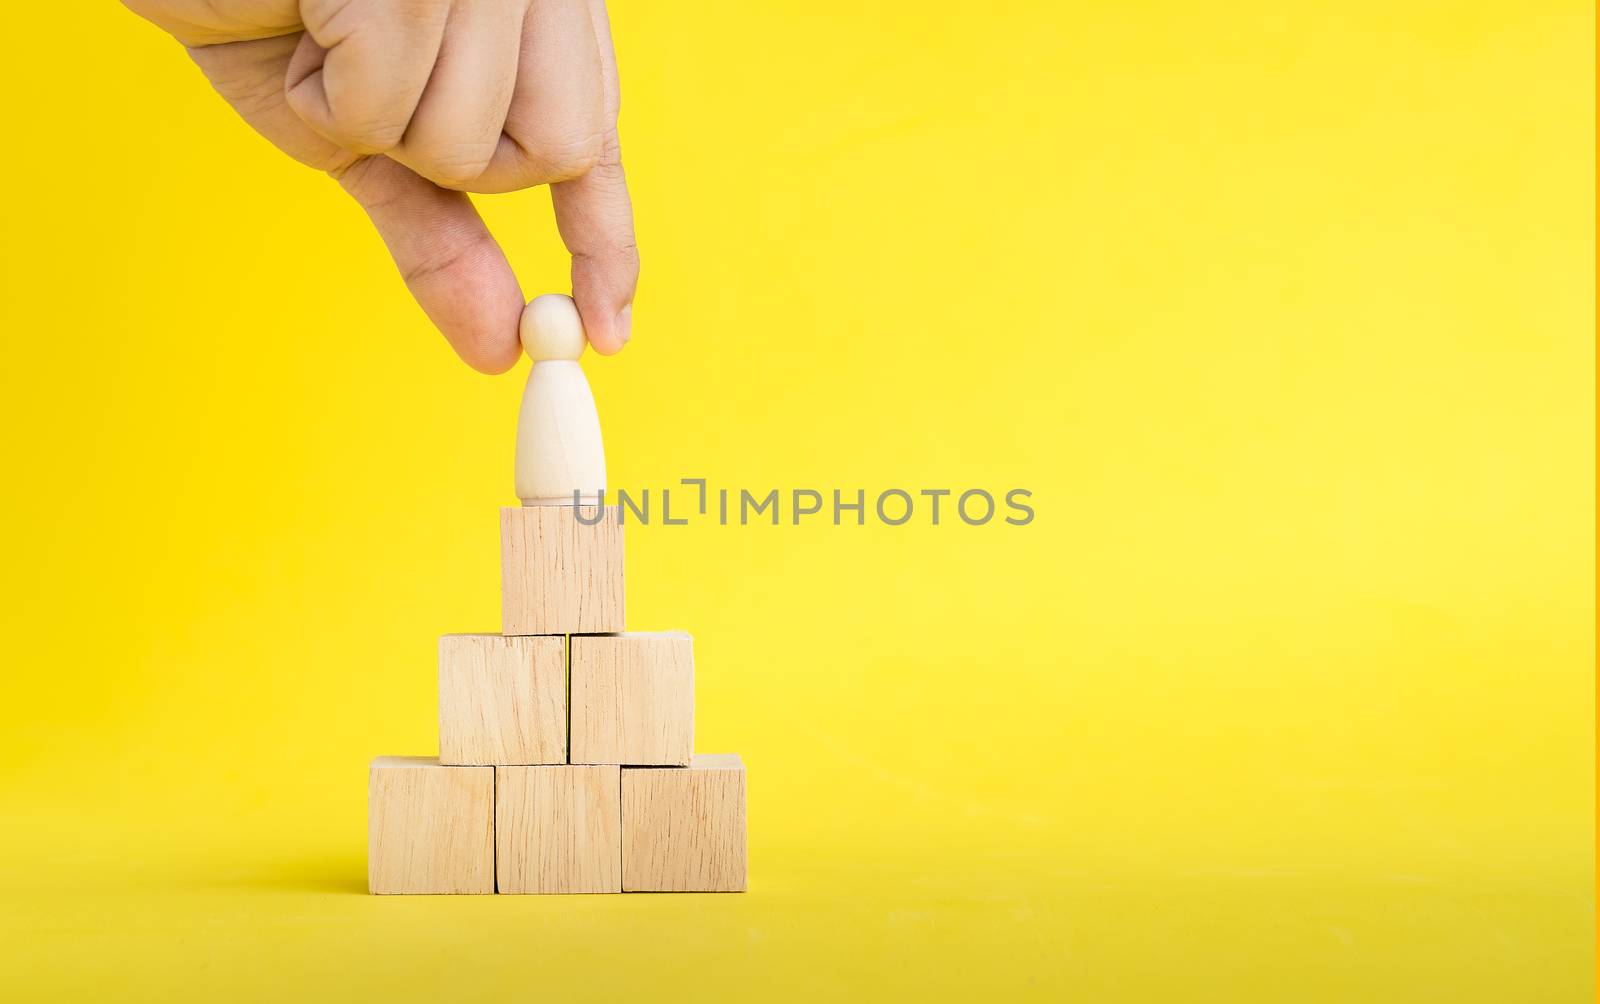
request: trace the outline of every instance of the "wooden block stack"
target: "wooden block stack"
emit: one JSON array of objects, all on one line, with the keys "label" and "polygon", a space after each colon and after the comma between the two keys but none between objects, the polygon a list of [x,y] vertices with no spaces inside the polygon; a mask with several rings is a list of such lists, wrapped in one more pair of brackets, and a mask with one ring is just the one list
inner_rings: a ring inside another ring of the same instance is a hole
[{"label": "wooden block stack", "polygon": [[378,757],[371,764],[369,783],[369,890],[376,894],[741,891],[746,888],[745,774],[738,755],[694,755],[693,640],[684,633],[633,633],[624,631],[622,526],[617,508],[544,505],[506,508],[501,512],[503,633],[445,635],[439,646],[439,757]]}]

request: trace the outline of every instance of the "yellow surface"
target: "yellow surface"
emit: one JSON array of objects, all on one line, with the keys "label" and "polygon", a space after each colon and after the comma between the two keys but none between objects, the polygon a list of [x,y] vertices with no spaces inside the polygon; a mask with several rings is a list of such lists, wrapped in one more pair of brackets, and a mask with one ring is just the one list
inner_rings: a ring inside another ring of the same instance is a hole
[{"label": "yellow surface", "polygon": [[[614,360],[588,359],[617,486],[658,486],[696,475],[733,488],[1031,488],[1038,516],[1030,527],[659,527],[629,532],[630,624],[696,633],[700,749],[742,752],[750,768],[751,893],[720,897],[380,899],[363,896],[366,760],[435,749],[435,636],[497,627],[496,507],[511,498],[512,433],[522,374],[486,379],[459,366],[406,296],[364,218],[332,183],[276,154],[235,119],[171,42],[109,3],[10,11],[0,280],[6,698],[0,702],[0,998],[228,1000],[825,999],[827,995],[1117,1001],[1576,1001],[1593,999],[1594,26],[1587,3],[1407,4],[615,4],[625,95],[624,130],[646,266],[631,349]],[[481,200],[530,292],[566,288],[545,193]]]}]

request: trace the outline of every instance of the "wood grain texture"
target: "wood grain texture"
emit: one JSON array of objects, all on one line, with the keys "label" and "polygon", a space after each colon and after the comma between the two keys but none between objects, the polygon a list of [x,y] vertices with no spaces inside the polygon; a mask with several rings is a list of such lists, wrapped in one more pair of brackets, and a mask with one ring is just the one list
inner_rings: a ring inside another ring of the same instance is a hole
[{"label": "wood grain texture", "polygon": [[496,874],[500,893],[613,893],[621,891],[620,768],[613,766],[496,767]]},{"label": "wood grain texture", "polygon": [[695,755],[687,768],[622,768],[623,891],[743,891],[747,888],[745,768],[737,754]]},{"label": "wood grain texture", "polygon": [[515,485],[518,496],[525,505],[570,501],[576,491],[584,502],[594,502],[605,487],[605,461],[598,413],[587,378],[577,361],[588,343],[573,298],[560,294],[546,294],[535,298],[525,306],[518,329],[522,344],[533,361],[520,408],[516,445]]},{"label": "wood grain texture", "polygon": [[557,764],[567,761],[566,653],[563,636],[511,636],[480,634],[443,635],[439,647],[439,741],[441,762],[448,765]]},{"label": "wood grain texture", "polygon": [[379,757],[372,762],[369,773],[369,826],[368,869],[369,891],[375,894],[485,894],[494,893],[494,768],[441,766],[436,758],[406,757]]},{"label": "wood grain texture", "polygon": [[694,717],[694,683],[692,637],[680,631],[571,637],[571,763],[687,766],[693,753]]},{"label": "wood grain texture", "polygon": [[[617,506],[605,507],[603,516],[593,526],[580,523],[571,505],[535,505],[501,508],[502,574],[502,633],[508,635],[559,634],[620,631],[624,629],[624,587],[623,530]],[[593,518],[598,507],[582,506],[584,518]]]}]

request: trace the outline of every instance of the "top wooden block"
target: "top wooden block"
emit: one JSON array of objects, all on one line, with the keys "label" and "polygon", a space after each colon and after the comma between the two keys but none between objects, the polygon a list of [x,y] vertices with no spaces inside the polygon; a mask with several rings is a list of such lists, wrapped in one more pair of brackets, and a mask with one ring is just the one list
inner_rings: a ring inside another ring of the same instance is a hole
[{"label": "top wooden block", "polygon": [[598,633],[624,630],[623,533],[618,507],[537,505],[501,508],[502,578],[502,633],[508,635]]}]

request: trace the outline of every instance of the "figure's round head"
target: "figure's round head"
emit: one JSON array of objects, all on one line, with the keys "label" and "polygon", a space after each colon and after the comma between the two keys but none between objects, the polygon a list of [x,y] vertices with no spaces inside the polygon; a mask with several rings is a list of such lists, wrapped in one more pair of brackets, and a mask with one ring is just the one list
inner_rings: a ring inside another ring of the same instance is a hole
[{"label": "figure's round head", "polygon": [[563,294],[546,294],[537,297],[527,304],[521,316],[519,330],[521,343],[529,356],[535,361],[562,359],[578,360],[587,344],[578,310],[571,297]]}]

